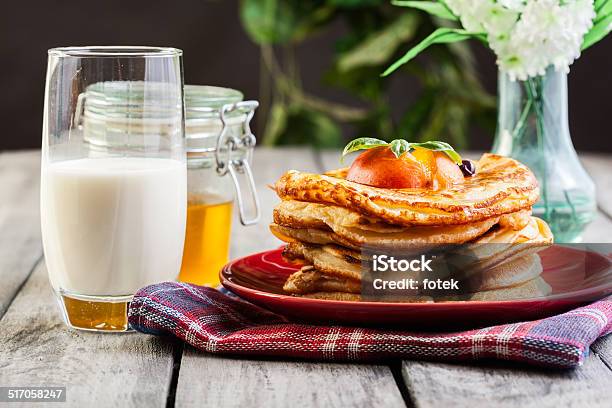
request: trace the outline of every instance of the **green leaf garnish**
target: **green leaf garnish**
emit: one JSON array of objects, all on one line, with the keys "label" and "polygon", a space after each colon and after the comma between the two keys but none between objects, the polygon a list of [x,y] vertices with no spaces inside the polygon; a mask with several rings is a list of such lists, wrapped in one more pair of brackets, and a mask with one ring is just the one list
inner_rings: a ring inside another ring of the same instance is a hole
[{"label": "green leaf garnish", "polygon": [[451,145],[445,142],[437,141],[430,141],[418,143],[412,143],[402,139],[396,139],[388,143],[384,140],[372,138],[358,138],[348,143],[342,152],[341,163],[346,155],[353,152],[384,146],[388,146],[396,157],[400,157],[403,153],[411,151],[415,148],[418,147],[434,151],[439,151],[444,153],[458,165],[462,165],[462,158],[454,149]]},{"label": "green leaf garnish", "polygon": [[437,141],[427,141],[429,142],[415,143],[410,144],[412,150],[415,147],[419,147],[434,151],[439,151],[443,152],[452,160],[458,165],[462,165],[462,160],[461,156],[457,153],[451,145],[445,142]]},{"label": "green leaf garnish", "polygon": [[402,154],[410,150],[410,142],[409,144],[406,140],[400,139],[396,139],[389,143],[389,147],[396,157],[398,157]]},{"label": "green leaf garnish", "polygon": [[343,161],[344,157],[348,154],[356,151],[369,149],[382,146],[387,146],[388,144],[386,141],[374,138],[359,138],[353,140],[347,144],[343,150],[341,158],[341,162]]}]

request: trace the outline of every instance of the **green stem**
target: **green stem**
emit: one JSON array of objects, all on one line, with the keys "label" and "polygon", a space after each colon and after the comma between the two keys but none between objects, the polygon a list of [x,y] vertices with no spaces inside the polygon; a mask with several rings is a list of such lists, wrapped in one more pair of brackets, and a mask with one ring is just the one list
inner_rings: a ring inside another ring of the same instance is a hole
[{"label": "green stem", "polygon": [[520,140],[526,130],[527,120],[532,109],[532,100],[528,99],[524,107],[512,133],[513,139],[516,141]]},{"label": "green stem", "polygon": [[539,77],[528,79],[526,83],[529,100],[533,101],[536,125],[537,142],[540,160],[541,187],[544,206],[544,218],[548,221],[550,221],[550,206],[548,194],[548,188],[546,156],[544,149],[544,139],[545,135],[544,122],[543,99],[543,77]]},{"label": "green stem", "polygon": [[578,217],[576,209],[574,205],[571,200],[571,199],[567,190],[563,190],[564,196],[571,210],[572,214],[572,218],[574,221],[574,223],[577,223]]}]

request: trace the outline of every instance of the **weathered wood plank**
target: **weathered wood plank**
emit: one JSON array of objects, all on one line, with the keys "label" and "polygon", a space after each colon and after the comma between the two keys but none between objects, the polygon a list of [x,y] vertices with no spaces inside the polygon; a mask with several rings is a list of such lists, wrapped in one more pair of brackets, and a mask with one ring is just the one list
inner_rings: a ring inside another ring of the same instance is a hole
[{"label": "weathered wood plank", "polygon": [[582,242],[587,243],[612,243],[612,219],[601,211],[598,211],[593,221],[587,226],[582,235]]},{"label": "weathered wood plank", "polygon": [[0,282],[0,317],[3,315],[11,301],[42,255],[42,247],[40,235],[39,194],[40,155],[38,151],[26,151],[0,154]]},{"label": "weathered wood plank", "polygon": [[176,400],[176,407],[212,406],[217,407],[290,407],[360,407],[373,406],[396,407],[405,406],[390,370],[384,366],[359,365],[234,359],[203,354],[189,347],[185,352],[180,372]]},{"label": "weathered wood plank", "polygon": [[253,169],[256,186],[259,195],[261,208],[261,219],[258,225],[245,227],[240,224],[237,215],[237,209],[235,209],[232,237],[231,258],[238,258],[252,253],[279,247],[282,243],[269,232],[268,227],[272,220],[272,210],[279,200],[276,195],[268,186],[273,183],[285,172],[290,169],[294,169],[306,171],[316,171],[314,155],[312,150],[303,148],[257,148],[254,154],[253,163]]},{"label": "weathered wood plank", "polygon": [[612,334],[611,334],[597,340],[597,341],[592,344],[591,348],[591,352],[598,356],[607,367],[612,371]]},{"label": "weathered wood plank", "polygon": [[42,260],[16,297],[0,322],[0,383],[4,386],[67,386],[67,405],[77,407],[94,406],[99,407],[130,406],[136,407],[149,406],[165,407],[172,373],[172,344],[159,338],[132,333],[126,334],[103,334],[69,330],[64,324],[48,281],[45,265]]},{"label": "weathered wood plank", "polygon": [[[612,217],[612,155],[594,154],[585,154],[580,156],[583,164],[593,179],[596,185],[597,199],[599,207],[610,217]],[[612,236],[612,231],[610,233]]]},{"label": "weathered wood plank", "polygon": [[578,406],[601,407],[609,407],[612,399],[612,375],[602,361],[596,355],[590,355],[583,367],[575,370],[560,371],[531,369],[519,367],[509,367],[502,364],[492,365],[459,365],[405,361],[401,369],[408,391],[415,402],[415,406],[420,408],[446,406],[461,407],[532,407],[536,408],[549,407],[574,407]]}]

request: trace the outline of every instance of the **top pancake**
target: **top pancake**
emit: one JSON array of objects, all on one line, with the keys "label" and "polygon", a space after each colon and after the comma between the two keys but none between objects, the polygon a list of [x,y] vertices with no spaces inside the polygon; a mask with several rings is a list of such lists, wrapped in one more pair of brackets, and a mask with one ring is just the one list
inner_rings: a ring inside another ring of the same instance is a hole
[{"label": "top pancake", "polygon": [[274,188],[280,198],[338,205],[372,217],[376,217],[388,223],[408,226],[417,225],[447,225],[466,224],[530,208],[538,200],[538,188],[536,179],[527,167],[514,159],[486,153],[476,163],[477,172],[474,176],[465,178],[463,184],[455,185],[443,190],[419,189],[390,189],[378,188],[351,182],[344,179],[346,172],[342,169],[324,175],[300,172],[293,170],[286,173],[275,183]]}]

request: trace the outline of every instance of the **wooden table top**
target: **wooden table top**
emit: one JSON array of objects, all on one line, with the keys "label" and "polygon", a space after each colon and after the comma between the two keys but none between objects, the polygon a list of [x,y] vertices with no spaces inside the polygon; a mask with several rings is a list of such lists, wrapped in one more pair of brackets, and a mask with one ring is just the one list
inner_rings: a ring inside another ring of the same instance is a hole
[{"label": "wooden table top", "polygon": [[[64,325],[49,284],[43,257],[39,222],[39,151],[0,152],[0,339],[0,386],[67,386],[67,403],[72,406],[178,406],[239,407],[262,406],[413,406],[424,407],[447,406],[508,406],[537,407],[594,406],[608,407],[612,405],[612,335],[601,339],[594,344],[584,366],[572,371],[548,371],[503,363],[453,364],[413,361],[397,361],[389,365],[344,364],[221,357],[202,353],[177,341],[134,333],[114,335],[69,330]],[[338,152],[317,152],[307,149],[258,149],[254,159],[254,170],[263,209],[262,220],[258,226],[244,227],[235,222],[232,235],[231,257],[236,257],[275,247],[281,244],[267,230],[276,197],[267,186],[289,168],[314,171],[338,167]],[[588,154],[580,156],[598,186],[599,214],[583,236],[586,242],[612,242],[612,156]]]}]

